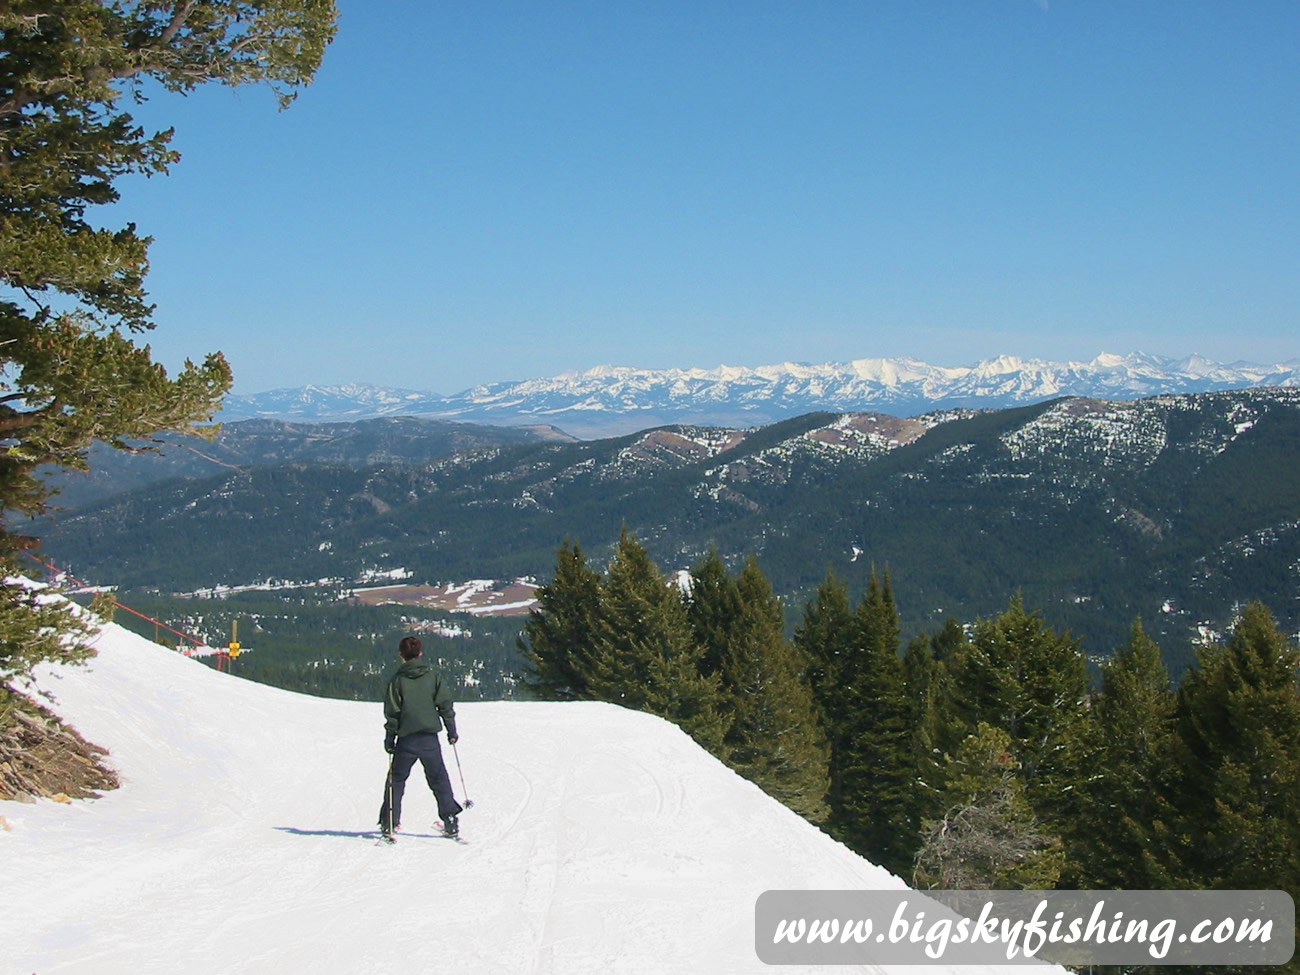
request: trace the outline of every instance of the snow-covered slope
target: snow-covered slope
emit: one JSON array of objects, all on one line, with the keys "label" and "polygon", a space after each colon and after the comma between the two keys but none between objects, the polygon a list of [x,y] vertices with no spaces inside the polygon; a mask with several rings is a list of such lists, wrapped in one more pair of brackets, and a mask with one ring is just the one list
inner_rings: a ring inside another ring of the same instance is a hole
[{"label": "snow-covered slope", "polygon": [[752,949],[755,898],[766,889],[895,889],[901,881],[853,854],[720,765],[677,729],[659,719],[603,704],[480,703],[460,706],[460,760],[474,806],[461,817],[465,846],[432,837],[433,801],[416,773],[408,790],[403,839],[394,847],[377,847],[371,835],[385,771],[380,705],[315,699],[226,676],[111,625],[103,630],[92,666],[42,675],[61,712],[91,739],[110,748],[125,785],[101,799],[70,804],[0,802],[11,829],[0,833],[5,889],[0,921],[0,972],[9,973],[422,973],[765,972]]},{"label": "snow-covered slope", "polygon": [[248,397],[231,396],[221,418],[231,420],[253,417],[336,420],[403,412],[491,424],[554,424],[579,437],[613,436],[670,423],[749,427],[823,409],[835,412],[880,411],[904,417],[946,408],[1005,408],[1067,395],[1122,400],[1149,396],[1256,387],[1300,385],[1300,360],[1272,364],[1216,363],[1197,356],[1180,359],[1137,353],[1124,356],[1103,353],[1089,362],[1063,362],[1002,356],[967,366],[938,366],[910,358],[876,358],[814,365],[790,362],[754,368],[723,366],[713,369],[647,369],[607,366],[545,378],[478,386],[449,397],[359,386],[279,390]]}]

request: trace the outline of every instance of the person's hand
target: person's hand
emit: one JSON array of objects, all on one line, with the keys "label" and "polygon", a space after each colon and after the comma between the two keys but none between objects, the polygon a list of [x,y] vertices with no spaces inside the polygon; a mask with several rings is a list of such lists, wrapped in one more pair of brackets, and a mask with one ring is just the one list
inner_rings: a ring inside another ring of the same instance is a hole
[{"label": "person's hand", "polygon": [[385,738],[384,745],[385,751],[390,754],[394,753],[396,748],[397,736],[394,734],[388,734]]},{"label": "person's hand", "polygon": [[448,736],[448,740],[449,744],[454,746],[458,741],[458,735],[449,731]]}]

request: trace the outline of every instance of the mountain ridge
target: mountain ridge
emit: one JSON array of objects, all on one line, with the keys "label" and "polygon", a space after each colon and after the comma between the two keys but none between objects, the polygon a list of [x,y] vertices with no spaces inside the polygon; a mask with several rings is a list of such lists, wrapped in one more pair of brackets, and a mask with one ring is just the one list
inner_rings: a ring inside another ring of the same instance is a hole
[{"label": "mountain ridge", "polygon": [[890,569],[908,628],[932,629],[951,613],[967,618],[998,612],[1016,590],[1100,654],[1121,643],[1136,615],[1171,640],[1193,639],[1201,626],[1223,629],[1241,600],[1264,599],[1291,629],[1300,624],[1293,607],[1300,588],[1300,498],[1294,487],[1295,456],[1300,446],[1300,389],[1262,389],[1155,397],[1128,403],[1075,397],[1001,410],[948,410],[908,419],[877,413],[816,413],[751,430],[681,425],[598,441],[532,443],[448,456],[420,466],[338,467],[296,464],[258,468],[195,482],[160,484],[63,517],[42,540],[55,560],[97,583],[156,587],[163,579],[183,588],[264,580],[354,579],[367,572],[408,571],[415,582],[548,575],[560,542],[571,537],[598,560],[628,526],[668,570],[688,566],[712,546],[734,564],[755,553],[778,591],[797,604],[831,570],[859,588],[873,565]]},{"label": "mountain ridge", "polygon": [[545,377],[477,385],[450,396],[364,385],[310,386],[229,397],[220,419],[274,418],[322,421],[409,414],[497,425],[550,424],[583,439],[617,436],[671,423],[755,427],[815,411],[852,412],[885,411],[908,416],[950,408],[1003,408],[1067,396],[1127,400],[1157,395],[1272,386],[1300,386],[1300,358],[1266,365],[1241,361],[1224,364],[1195,355],[1173,358],[1139,352],[1128,355],[1103,353],[1088,362],[1059,361],[1003,355],[967,366],[938,366],[913,358],[867,358],[818,364],[791,362],[754,367],[736,366],[654,369],[607,365]]},{"label": "mountain ridge", "polygon": [[361,466],[385,463],[420,464],[454,452],[525,442],[564,442],[574,439],[549,426],[540,424],[514,427],[456,422],[437,418],[395,415],[345,421],[315,422],[263,418],[226,422],[212,439],[175,433],[163,434],[134,444],[139,452],[125,452],[97,442],[89,451],[89,472],[52,469],[46,472],[46,482],[58,492],[54,504],[65,509],[89,505],[111,495],[167,479],[210,476],[224,469],[235,470],[293,461]]}]

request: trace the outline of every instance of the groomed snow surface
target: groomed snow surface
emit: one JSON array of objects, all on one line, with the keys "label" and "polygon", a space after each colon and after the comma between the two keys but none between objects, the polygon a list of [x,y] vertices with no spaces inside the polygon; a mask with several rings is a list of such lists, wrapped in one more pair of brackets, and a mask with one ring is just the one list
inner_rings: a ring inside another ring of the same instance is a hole
[{"label": "groomed snow surface", "polygon": [[[91,740],[109,748],[124,785],[100,799],[66,804],[0,802],[4,908],[0,909],[0,971],[7,973],[314,973],[713,973],[793,971],[764,966],[753,952],[754,901],[767,889],[898,889],[902,881],[844,848],[717,762],[675,727],[659,719],[605,704],[475,703],[458,707],[462,770],[474,806],[462,816],[463,845],[435,837],[433,800],[417,768],[408,786],[401,840],[393,847],[376,846],[373,831],[386,767],[380,704],[319,699],[240,680],[108,625],[90,667],[44,671],[38,683],[55,693],[57,710]],[[444,747],[458,796],[462,791],[451,749]],[[898,973],[947,972],[946,968],[902,967]]]}]

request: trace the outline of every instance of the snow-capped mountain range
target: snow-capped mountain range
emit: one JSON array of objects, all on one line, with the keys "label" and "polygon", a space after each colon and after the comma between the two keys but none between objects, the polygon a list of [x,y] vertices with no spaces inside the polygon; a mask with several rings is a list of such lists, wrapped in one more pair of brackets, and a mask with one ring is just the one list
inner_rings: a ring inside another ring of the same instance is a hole
[{"label": "snow-capped mountain range", "polygon": [[657,370],[607,366],[545,378],[476,386],[453,395],[353,385],[276,390],[251,396],[230,396],[220,419],[228,421],[258,417],[335,422],[403,413],[502,425],[551,424],[584,438],[618,435],[668,423],[755,426],[814,411],[879,411],[905,417],[947,408],[1005,408],[1068,395],[1125,401],[1158,394],[1206,392],[1257,386],[1300,386],[1300,358],[1274,364],[1239,363],[1223,364],[1195,356],[1180,359],[1138,353],[1127,355],[1102,354],[1089,362],[1060,362],[1004,356],[967,366],[939,366],[909,358],[868,358],[839,363]]}]

